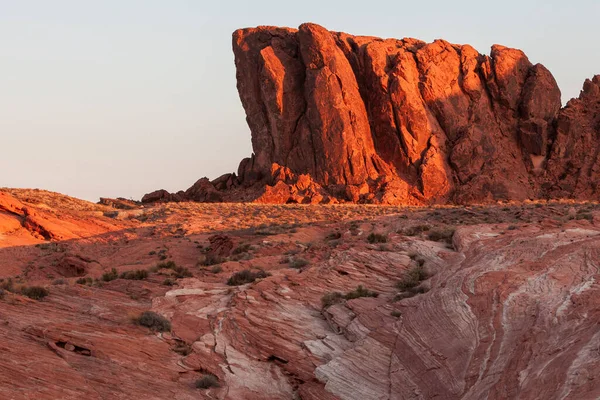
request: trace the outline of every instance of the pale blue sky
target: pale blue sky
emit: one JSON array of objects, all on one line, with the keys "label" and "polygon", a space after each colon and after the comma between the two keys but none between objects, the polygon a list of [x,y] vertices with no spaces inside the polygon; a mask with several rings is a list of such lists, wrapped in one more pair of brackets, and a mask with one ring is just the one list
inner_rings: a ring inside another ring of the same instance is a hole
[{"label": "pale blue sky", "polygon": [[239,160],[251,154],[250,135],[235,86],[231,33],[237,28],[261,25],[297,26],[303,22],[316,22],[332,30],[385,37],[414,37],[429,41],[440,37],[455,43],[468,43],[485,54],[493,43],[524,49],[533,63],[540,62],[552,71],[563,93],[563,102],[578,94],[584,80],[599,72],[600,1],[446,1],[328,1],[324,0],[203,2],[190,0],[0,0],[0,187],[38,187],[96,201],[100,196],[140,198],[144,193],[161,188],[173,191],[187,188],[203,175],[211,178],[236,170]]}]

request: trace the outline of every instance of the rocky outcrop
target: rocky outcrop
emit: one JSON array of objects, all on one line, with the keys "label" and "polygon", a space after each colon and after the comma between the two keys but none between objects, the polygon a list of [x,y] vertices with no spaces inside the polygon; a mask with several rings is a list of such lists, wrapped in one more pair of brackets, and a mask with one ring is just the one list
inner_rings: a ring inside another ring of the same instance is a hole
[{"label": "rocky outcrop", "polygon": [[[561,93],[551,73],[542,64],[533,64],[522,51],[498,45],[493,46],[489,55],[480,54],[469,45],[455,45],[442,40],[427,43],[414,39],[384,39],[331,32],[316,24],[303,24],[297,29],[264,26],[238,30],[233,34],[237,87],[252,135],[253,155],[240,163],[237,174],[228,174],[210,183],[219,194],[204,188],[201,196],[163,194],[157,197],[164,200],[289,202],[342,201],[395,204],[465,203],[557,197],[596,199],[597,152],[599,128],[598,77],[586,82],[581,97],[561,109]],[[318,188],[319,196],[299,194],[294,185],[298,176],[307,176]],[[288,171],[282,179],[273,173],[282,168]]]},{"label": "rocky outcrop", "polygon": [[556,124],[556,137],[552,147],[547,169],[548,179],[545,187],[547,190],[546,197],[572,197],[584,199],[598,199],[600,194],[597,189],[598,182],[600,182],[600,143],[598,139],[600,134],[600,75],[596,75],[592,80],[586,80],[581,93],[578,99],[573,99],[559,112]]},{"label": "rocky outcrop", "polygon": [[[589,121],[573,123],[568,120],[582,121],[587,118],[576,114],[585,111],[588,119],[598,118],[591,103],[597,83],[587,82],[584,92],[588,96],[560,111],[560,91],[550,72],[540,64],[533,65],[522,51],[494,45],[488,57],[467,45],[454,45],[440,39],[429,44],[413,39],[396,40],[354,36],[328,31],[314,24],[302,24],[298,30],[268,27],[238,30],[232,35],[236,62],[238,87],[253,139],[252,173],[239,176],[263,177],[273,163],[285,166],[295,173],[308,174],[319,184],[372,184],[378,178],[403,181],[402,192],[394,185],[395,202],[406,202],[408,196],[423,202],[465,202],[495,200],[521,200],[545,195],[542,186],[555,185],[556,172],[546,173],[546,164],[564,168],[568,163],[560,153],[567,140],[577,142],[570,147],[579,152],[568,157],[583,159],[589,165],[594,163],[593,157],[584,157],[582,141],[565,131],[587,129],[586,137],[593,139],[598,127]],[[594,196],[589,180],[579,184],[585,188],[571,190],[568,183],[562,196]],[[560,131],[555,145],[557,120]]]}]

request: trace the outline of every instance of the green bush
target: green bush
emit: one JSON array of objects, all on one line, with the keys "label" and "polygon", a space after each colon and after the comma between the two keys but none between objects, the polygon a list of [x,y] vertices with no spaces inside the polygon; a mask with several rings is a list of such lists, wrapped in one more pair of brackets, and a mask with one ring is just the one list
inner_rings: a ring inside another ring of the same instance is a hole
[{"label": "green bush", "polygon": [[217,388],[219,387],[218,379],[215,375],[211,374],[204,374],[201,378],[196,381],[195,384],[196,388],[200,389]]},{"label": "green bush", "polygon": [[213,254],[206,254],[203,261],[202,260],[202,265],[206,266],[210,266],[222,263],[226,260],[220,256]]},{"label": "green bush", "polygon": [[297,258],[290,260],[289,266],[290,268],[299,269],[309,264],[309,261],[305,260],[307,259],[300,258]]},{"label": "green bush", "polygon": [[33,286],[29,287],[25,287],[21,288],[21,294],[22,294],[32,299],[36,300],[40,300],[45,297],[49,295],[49,291],[46,289],[42,287],[38,286]]},{"label": "green bush", "polygon": [[171,330],[171,324],[167,319],[160,315],[154,312],[150,311],[144,311],[136,320],[135,318],[135,323],[141,326],[147,327],[154,331],[163,332],[167,332]]},{"label": "green bush", "polygon": [[160,263],[154,267],[150,270],[157,271],[161,269],[166,269],[174,271],[174,277],[179,278],[192,277],[193,275],[187,268],[178,265],[172,261]]},{"label": "green bush", "polygon": [[232,254],[237,255],[247,252],[251,249],[251,244],[242,244],[238,246],[233,250]]},{"label": "green bush", "polygon": [[253,272],[249,270],[243,270],[233,274],[227,281],[227,285],[232,286],[237,286],[253,282],[257,279],[261,279],[270,276],[270,274],[262,270],[257,272]]},{"label": "green bush", "polygon": [[86,285],[91,286],[93,282],[93,279],[90,277],[83,277],[76,280],[76,283],[82,285]]},{"label": "green bush", "polygon": [[113,280],[118,279],[119,276],[117,270],[114,268],[112,268],[110,272],[107,272],[102,275],[101,280],[105,282],[108,282]]},{"label": "green bush", "polygon": [[342,301],[344,297],[342,293],[338,292],[329,292],[322,296],[321,301],[323,309],[324,308],[328,307],[334,304],[338,303]]},{"label": "green bush", "polygon": [[162,283],[162,285],[167,286],[172,286],[176,283],[170,278],[166,278]]},{"label": "green bush", "polygon": [[369,290],[361,285],[359,285],[356,289],[345,294],[345,295],[339,292],[330,292],[325,294],[321,299],[322,307],[325,308],[330,306],[334,304],[342,302],[342,300],[349,300],[364,297],[378,297],[379,293]]},{"label": "green bush", "polygon": [[379,243],[385,243],[387,242],[387,238],[385,235],[374,233],[372,233],[368,235],[367,239],[368,243],[372,244]]},{"label": "green bush", "polygon": [[130,271],[126,271],[122,273],[121,273],[120,277],[121,279],[132,280],[143,280],[147,278],[148,276],[148,271],[144,270],[134,270]]},{"label": "green bush", "polygon": [[355,290],[347,293],[344,297],[347,300],[359,298],[364,297],[378,297],[378,293],[373,291],[371,291],[365,288],[361,285],[359,285]]},{"label": "green bush", "polygon": [[403,277],[397,284],[398,289],[403,290],[407,290],[414,287],[419,286],[420,282],[424,280],[428,277],[422,265],[419,265],[411,269],[406,272]]}]

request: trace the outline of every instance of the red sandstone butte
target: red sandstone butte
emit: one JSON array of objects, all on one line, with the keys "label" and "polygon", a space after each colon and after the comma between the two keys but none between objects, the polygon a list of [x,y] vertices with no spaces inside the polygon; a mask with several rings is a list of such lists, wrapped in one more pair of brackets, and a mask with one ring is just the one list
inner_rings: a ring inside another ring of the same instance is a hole
[{"label": "red sandstone butte", "polygon": [[[237,87],[252,135],[253,155],[240,163],[237,174],[227,174],[212,182],[204,181],[200,195],[179,194],[159,193],[146,197],[144,201],[253,201],[275,203],[328,203],[342,201],[387,204],[465,203],[546,198],[597,199],[597,156],[600,109],[599,76],[587,81],[580,97],[561,109],[561,93],[551,73],[542,64],[533,64],[521,50],[493,45],[489,56],[481,54],[469,45],[455,45],[442,40],[427,43],[414,39],[384,39],[331,32],[318,25],[308,23],[295,29],[264,26],[237,30],[233,34]],[[300,175],[311,180],[312,190],[301,189],[296,185]],[[357,195],[358,189],[366,185],[369,189]]]}]

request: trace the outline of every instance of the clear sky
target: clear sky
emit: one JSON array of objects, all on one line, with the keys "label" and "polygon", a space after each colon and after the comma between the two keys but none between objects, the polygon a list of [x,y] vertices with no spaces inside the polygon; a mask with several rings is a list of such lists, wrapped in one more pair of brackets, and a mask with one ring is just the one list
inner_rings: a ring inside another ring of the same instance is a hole
[{"label": "clear sky", "polygon": [[289,1],[111,0],[0,0],[0,186],[41,188],[95,201],[101,196],[139,199],[146,192],[161,188],[173,191],[187,188],[203,175],[212,178],[236,170],[239,160],[251,154],[250,134],[235,86],[235,74],[230,34],[237,28],[261,25],[297,26],[303,22],[316,22],[332,30],[384,37],[414,37],[429,41],[440,37],[457,44],[469,43],[485,54],[494,42],[524,50],[533,63],[542,62],[554,75],[563,93],[563,102],[578,95],[584,80],[600,72],[599,29],[600,1],[511,0],[497,1],[355,1],[305,0]]}]

